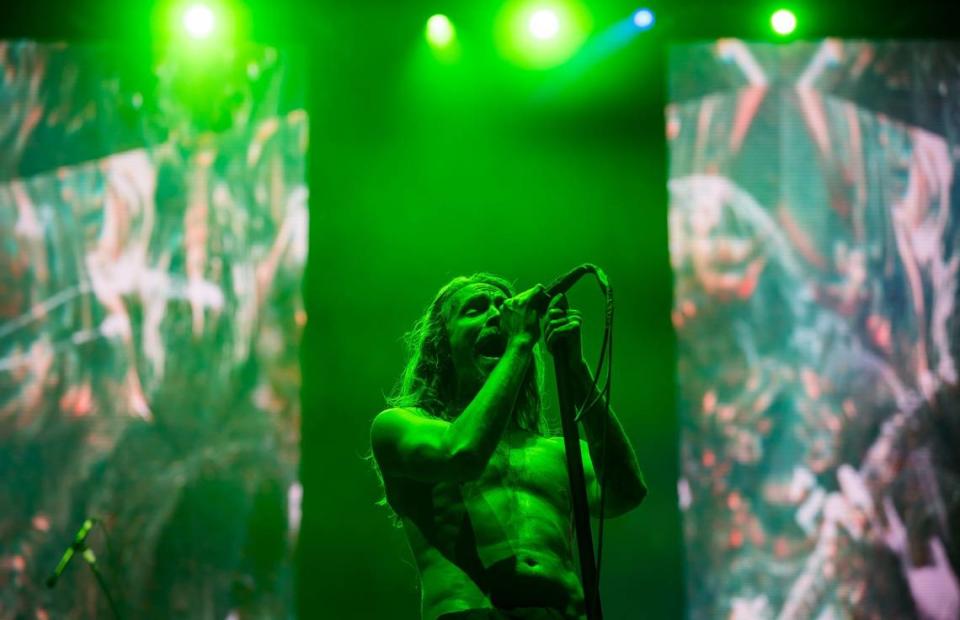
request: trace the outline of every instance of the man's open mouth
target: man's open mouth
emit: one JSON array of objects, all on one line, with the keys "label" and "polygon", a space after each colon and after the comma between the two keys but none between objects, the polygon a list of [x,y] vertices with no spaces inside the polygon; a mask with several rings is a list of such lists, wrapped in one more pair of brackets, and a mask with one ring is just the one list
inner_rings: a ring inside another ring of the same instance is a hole
[{"label": "man's open mouth", "polygon": [[477,343],[476,347],[476,351],[479,356],[489,358],[495,358],[499,359],[504,354],[506,347],[506,339],[500,334],[493,333],[482,337]]}]

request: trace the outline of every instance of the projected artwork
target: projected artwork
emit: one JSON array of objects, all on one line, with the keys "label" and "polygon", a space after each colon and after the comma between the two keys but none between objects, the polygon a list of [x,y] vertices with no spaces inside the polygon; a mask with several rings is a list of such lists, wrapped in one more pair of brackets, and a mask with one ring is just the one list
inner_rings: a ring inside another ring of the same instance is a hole
[{"label": "projected artwork", "polygon": [[207,74],[176,55],[139,67],[127,50],[108,46],[43,45],[21,41],[0,44],[0,382],[0,618],[110,618],[112,614],[88,567],[77,557],[52,591],[43,585],[86,516],[100,519],[87,541],[125,618],[284,618],[292,616],[291,550],[298,524],[299,375],[297,345],[305,319],[300,293],[307,232],[305,169],[307,125],[298,78],[283,54],[269,48],[251,48],[208,61],[219,64]]},{"label": "projected artwork", "polygon": [[689,618],[699,619],[960,618],[960,399],[957,362],[960,320],[956,306],[960,239],[960,193],[955,175],[960,125],[960,47],[934,43],[808,42],[779,45],[723,41],[673,48],[670,65],[671,97],[666,119],[670,152],[670,249],[675,278],[673,321],[678,334],[682,472],[678,490],[683,514]]}]

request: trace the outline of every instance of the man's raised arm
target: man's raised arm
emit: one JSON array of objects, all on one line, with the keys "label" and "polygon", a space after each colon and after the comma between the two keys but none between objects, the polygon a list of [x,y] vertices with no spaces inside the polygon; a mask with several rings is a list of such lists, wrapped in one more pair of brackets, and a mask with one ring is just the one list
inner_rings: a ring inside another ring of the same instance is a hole
[{"label": "man's raised arm", "polygon": [[590,457],[598,483],[591,491],[591,503],[596,504],[599,492],[599,480],[603,480],[605,485],[604,512],[606,517],[613,517],[626,513],[640,504],[648,493],[634,449],[612,409],[607,407],[605,401],[594,386],[592,374],[584,361],[572,362],[569,376],[571,380],[571,394],[577,406],[594,403],[581,417],[582,424]]},{"label": "man's raised arm", "polygon": [[569,309],[565,296],[561,295],[553,300],[547,314],[545,333],[547,347],[554,357],[554,362],[561,365],[569,382],[570,394],[575,407],[591,405],[581,416],[589,457],[583,462],[592,512],[596,517],[599,506],[599,491],[598,478],[604,481],[604,516],[611,517],[630,511],[642,502],[648,492],[633,448],[617,418],[597,390],[592,374],[583,359],[581,343],[581,313],[577,310]]},{"label": "man's raised arm", "polygon": [[508,344],[505,352],[476,396],[454,421],[448,422],[406,409],[396,408],[385,410],[376,416],[371,431],[371,442],[376,460],[385,475],[401,476],[427,482],[446,480],[464,481],[476,478],[482,472],[494,451],[506,427],[531,360],[533,344],[519,341]]}]

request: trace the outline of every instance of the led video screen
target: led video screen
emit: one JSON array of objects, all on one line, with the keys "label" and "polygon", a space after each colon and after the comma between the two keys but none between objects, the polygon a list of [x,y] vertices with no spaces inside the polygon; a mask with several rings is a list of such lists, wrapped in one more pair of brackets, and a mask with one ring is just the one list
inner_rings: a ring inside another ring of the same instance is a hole
[{"label": "led video screen", "polygon": [[670,98],[665,116],[670,158],[670,254],[675,277],[673,321],[678,337],[678,403],[682,437],[678,493],[683,519],[688,617],[700,619],[960,618],[960,399],[957,369],[960,321],[956,307],[960,236],[956,167],[960,129],[960,48],[955,43],[833,40],[771,44],[729,40],[673,46],[669,64]]},{"label": "led video screen", "polygon": [[0,41],[0,385],[0,618],[109,618],[112,609],[79,553],[51,589],[44,584],[85,520],[95,519],[86,540],[118,611],[126,618],[293,617],[291,552],[299,523],[299,335],[306,319],[299,289],[306,256],[307,216],[305,165],[308,132],[300,67],[285,53],[265,46],[215,51],[174,50],[153,60],[118,46]]}]

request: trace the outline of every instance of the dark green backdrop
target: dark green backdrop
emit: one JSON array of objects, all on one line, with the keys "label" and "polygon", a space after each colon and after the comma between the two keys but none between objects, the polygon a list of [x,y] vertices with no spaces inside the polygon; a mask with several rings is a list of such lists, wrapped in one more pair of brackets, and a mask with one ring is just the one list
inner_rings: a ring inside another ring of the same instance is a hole
[{"label": "dark green backdrop", "polygon": [[[464,54],[459,65],[446,67],[434,62],[421,39],[422,16],[399,8],[370,23],[360,12],[342,15],[329,25],[340,41],[360,39],[365,45],[325,48],[312,73],[311,249],[304,290],[309,319],[302,348],[304,386],[302,476],[305,492],[299,558],[299,601],[302,618],[413,620],[419,616],[417,576],[401,530],[392,528],[385,510],[375,505],[379,490],[366,456],[369,426],[405,361],[400,339],[442,284],[452,276],[486,269],[515,280],[521,288],[546,281],[584,261],[605,269],[616,292],[613,403],[636,447],[651,490],[647,502],[629,516],[606,522],[602,597],[609,620],[682,617],[681,547],[676,496],[677,446],[674,406],[674,338],[670,323],[671,282],[667,248],[662,56],[654,41],[598,60],[578,77],[560,71],[536,75],[511,69],[484,50],[486,33],[458,23]],[[585,280],[572,291],[571,304],[586,310],[585,351],[592,366],[602,332],[601,299],[596,285]]]}]

